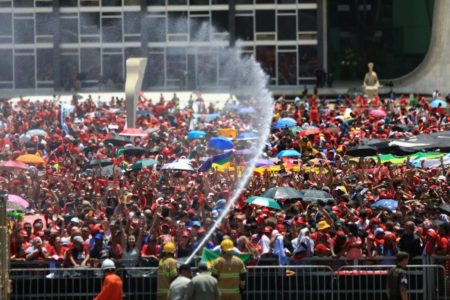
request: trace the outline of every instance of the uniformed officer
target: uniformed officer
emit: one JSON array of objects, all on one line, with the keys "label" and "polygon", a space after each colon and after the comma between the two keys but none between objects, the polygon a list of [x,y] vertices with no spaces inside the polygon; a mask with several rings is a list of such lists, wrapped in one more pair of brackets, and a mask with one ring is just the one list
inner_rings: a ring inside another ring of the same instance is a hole
[{"label": "uniformed officer", "polygon": [[234,243],[228,239],[224,239],[221,244],[222,256],[213,261],[211,269],[212,275],[218,279],[218,286],[221,294],[220,299],[223,300],[240,300],[241,298],[240,292],[245,288],[246,268],[242,260],[237,257],[233,256]]},{"label": "uniformed officer", "polygon": [[115,272],[115,265],[113,261],[109,259],[105,259],[102,263],[101,268],[105,273],[105,277],[103,283],[101,292],[97,296],[94,300],[122,300],[123,295],[123,291],[122,289],[123,283],[121,279]]},{"label": "uniformed officer", "polygon": [[399,252],[397,255],[397,263],[396,267],[392,268],[389,272],[387,280],[387,295],[389,300],[408,300],[408,296],[407,292],[408,286],[408,280],[406,270],[408,263],[409,258],[409,254],[405,252]]},{"label": "uniformed officer", "polygon": [[191,284],[193,288],[193,295],[192,300],[218,300],[220,295],[218,285],[217,279],[212,276],[208,273],[208,268],[206,263],[201,262],[198,267],[198,274],[191,280]]},{"label": "uniformed officer", "polygon": [[166,300],[168,295],[170,285],[172,281],[176,278],[178,274],[177,269],[177,261],[173,258],[176,252],[176,248],[174,242],[168,242],[164,245],[162,253],[163,257],[161,259],[159,263],[157,281],[157,300]]}]

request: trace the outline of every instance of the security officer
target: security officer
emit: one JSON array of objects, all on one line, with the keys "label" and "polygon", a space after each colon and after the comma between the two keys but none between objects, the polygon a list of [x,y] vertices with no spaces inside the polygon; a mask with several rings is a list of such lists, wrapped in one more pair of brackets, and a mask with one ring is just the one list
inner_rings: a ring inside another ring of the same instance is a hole
[{"label": "security officer", "polygon": [[240,300],[241,298],[240,291],[244,289],[246,276],[246,269],[242,260],[237,257],[233,256],[233,251],[234,245],[232,241],[228,239],[224,239],[221,244],[222,256],[213,261],[211,269],[212,275],[218,279],[218,284],[221,295],[220,300]]},{"label": "security officer", "polygon": [[397,255],[397,263],[396,267],[392,268],[389,272],[387,280],[387,294],[389,300],[408,300],[407,287],[408,289],[408,280],[406,270],[408,263],[409,258],[409,254],[405,252],[399,252]]},{"label": "security officer", "polygon": [[174,257],[176,250],[175,244],[172,242],[167,242],[163,248],[162,258],[159,263],[157,281],[157,300],[166,300],[169,291],[170,283],[176,278],[178,274],[177,269],[177,263]]},{"label": "security officer", "polygon": [[208,268],[206,263],[201,262],[198,267],[198,274],[191,280],[191,284],[193,288],[193,295],[192,300],[206,300],[204,299],[213,300],[218,300],[220,295],[218,285],[217,279],[212,276],[208,273]]},{"label": "security officer", "polygon": [[103,283],[102,290],[94,300],[122,300],[123,295],[123,291],[122,289],[123,283],[121,279],[115,272],[115,265],[113,261],[109,259],[105,259],[102,263],[101,268],[105,273],[105,277]]}]

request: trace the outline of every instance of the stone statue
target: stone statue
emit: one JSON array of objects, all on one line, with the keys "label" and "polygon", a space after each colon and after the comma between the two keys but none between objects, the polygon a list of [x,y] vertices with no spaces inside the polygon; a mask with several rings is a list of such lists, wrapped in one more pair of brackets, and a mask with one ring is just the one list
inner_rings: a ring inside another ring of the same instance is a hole
[{"label": "stone statue", "polygon": [[140,58],[136,57],[127,59],[126,64],[126,77],[125,90],[126,100],[127,122],[127,128],[135,128],[136,124],[136,117],[137,101],[140,91],[141,93],[142,84],[147,63],[147,58]]},{"label": "stone statue", "polygon": [[368,65],[368,67],[369,71],[365,74],[364,83],[364,90],[369,99],[373,99],[374,97],[378,96],[378,89],[381,87],[379,83],[377,75],[373,70],[374,65],[371,61]]}]

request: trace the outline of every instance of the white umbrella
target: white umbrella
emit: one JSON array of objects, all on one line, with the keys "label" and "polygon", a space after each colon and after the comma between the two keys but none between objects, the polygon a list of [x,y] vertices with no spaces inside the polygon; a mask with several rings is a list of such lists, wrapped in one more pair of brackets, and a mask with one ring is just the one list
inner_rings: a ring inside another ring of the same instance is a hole
[{"label": "white umbrella", "polygon": [[176,161],[171,163],[165,164],[162,167],[162,169],[166,170],[170,170],[187,171],[194,171],[194,168],[189,164],[183,161]]}]

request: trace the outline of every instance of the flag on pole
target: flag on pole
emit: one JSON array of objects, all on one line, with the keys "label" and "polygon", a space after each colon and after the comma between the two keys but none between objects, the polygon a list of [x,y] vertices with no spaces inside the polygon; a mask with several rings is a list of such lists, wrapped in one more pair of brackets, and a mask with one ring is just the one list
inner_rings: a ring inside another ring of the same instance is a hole
[{"label": "flag on pole", "polygon": [[[201,261],[206,263],[209,269],[211,266],[213,261],[221,256],[219,252],[212,251],[205,248],[203,248],[201,259]],[[244,254],[240,254],[234,255],[239,258],[246,264],[249,262],[251,255],[248,253],[242,253]]]}]

